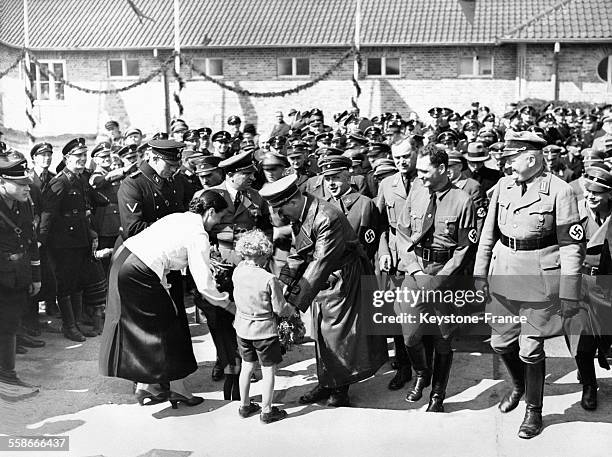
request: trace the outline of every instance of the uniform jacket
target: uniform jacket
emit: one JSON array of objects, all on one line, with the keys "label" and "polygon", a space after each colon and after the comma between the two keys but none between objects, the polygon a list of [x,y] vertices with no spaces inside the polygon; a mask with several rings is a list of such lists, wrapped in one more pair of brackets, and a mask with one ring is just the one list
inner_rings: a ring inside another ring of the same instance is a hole
[{"label": "uniform jacket", "polygon": [[605,133],[601,136],[597,137],[594,139],[591,148],[597,151],[606,151],[606,142],[608,142],[612,141],[612,134],[609,134]]},{"label": "uniform jacket", "polygon": [[369,259],[373,259],[378,248],[378,244],[380,229],[380,214],[373,200],[362,195],[353,189],[349,189],[349,192],[341,196],[339,200],[329,196],[327,200],[343,212],[357,236]]},{"label": "uniform jacket", "polygon": [[202,185],[197,175],[190,170],[183,166],[181,167],[174,177],[175,180],[181,180],[183,185],[184,193],[184,199],[183,203],[186,210],[189,206],[189,204],[194,195],[197,191],[202,190]]},{"label": "uniform jacket", "polygon": [[579,202],[584,199],[584,193],[583,178],[581,177],[569,183],[569,184],[573,191],[578,201]]},{"label": "uniform jacket", "polygon": [[464,171],[465,178],[471,178],[477,181],[482,187],[484,192],[486,192],[496,184],[503,175],[503,173],[498,170],[492,169],[486,166],[484,166],[479,169],[473,172],[469,170]]},{"label": "uniform jacket", "polygon": [[361,315],[370,303],[364,302],[361,285],[363,275],[373,275],[373,270],[358,240],[347,219],[335,206],[307,194],[303,215],[299,222],[293,224],[294,242],[290,256],[280,275],[280,280],[288,286],[287,301],[303,311],[311,307],[313,327],[313,336],[316,340],[317,374],[322,387],[337,387],[360,381],[374,374],[387,359],[386,338],[372,335],[367,329],[368,317]]},{"label": "uniform jacket", "polygon": [[108,206],[96,208],[92,217],[92,226],[99,236],[104,237],[117,237],[120,233],[121,222],[119,212],[118,199],[117,195],[121,180],[117,179],[109,182],[106,178],[107,172],[99,167],[92,174],[89,181],[93,189],[97,192],[105,196],[109,201]]},{"label": "uniform jacket", "polygon": [[[387,255],[391,256],[393,268],[397,268],[398,262],[398,254],[396,240],[396,235],[397,221],[408,195],[403,181],[401,173],[398,172],[382,180],[380,184],[376,204],[382,218],[382,228],[379,243],[379,256]],[[415,183],[419,185],[420,181],[416,180],[412,177],[410,187]]]},{"label": "uniform jacket", "polygon": [[[482,231],[475,264],[474,276],[490,277],[490,290],[509,299],[531,302],[542,302],[557,298],[578,300],[580,287],[579,277],[585,251],[584,230],[581,225],[576,198],[570,186],[559,178],[544,169],[532,182],[525,194],[521,197],[521,186],[510,176],[502,178],[494,188],[487,216]],[[537,250],[514,250],[499,241],[499,233],[520,240],[540,239],[549,235],[557,237],[557,244]]]},{"label": "uniform jacket", "polygon": [[121,224],[122,237],[126,239],[140,232],[156,221],[169,214],[184,211],[184,193],[181,181],[162,179],[147,162],[143,162],[138,170],[130,174],[122,181],[117,194]]},{"label": "uniform jacket", "polygon": [[218,241],[221,252],[225,259],[237,264],[240,260],[233,250],[239,235],[244,232],[254,228],[258,228],[262,230],[272,239],[272,226],[270,220],[269,208],[258,192],[250,188],[244,191],[241,203],[236,208],[227,187],[227,183],[225,181],[221,184],[210,189],[220,192],[224,197],[228,204],[229,210],[219,224],[215,226],[211,234]]},{"label": "uniform jacket", "polygon": [[21,232],[17,233],[12,225],[0,216],[0,289],[22,290],[26,288],[33,282],[40,282],[40,260],[36,235],[33,224],[32,205],[28,202],[13,201],[13,207],[9,208],[4,199],[0,197],[0,210]]},{"label": "uniform jacket", "polygon": [[89,228],[89,215],[92,199],[92,190],[84,174],[76,175],[65,168],[53,178],[43,193],[43,199],[39,239],[41,243],[53,248],[81,248],[90,246],[90,242],[95,235]]},{"label": "uniform jacket", "polygon": [[266,339],[278,336],[278,330],[276,316],[292,314],[293,307],[288,306],[283,295],[282,284],[273,274],[262,268],[242,260],[232,274],[232,280],[235,285],[233,295],[236,306],[236,313],[234,323],[234,327],[238,336],[245,339],[251,340]]},{"label": "uniform jacket", "polygon": [[[416,245],[422,232],[430,199],[430,191],[422,185],[412,187],[397,223],[397,243],[400,256],[400,269],[410,274],[421,271],[427,274],[439,276],[440,280],[444,281],[444,277],[459,273],[464,268],[470,249],[477,240],[475,210],[471,197],[465,192],[449,182],[447,186],[436,193],[436,207],[433,230],[430,235],[423,239]],[[428,261],[417,255],[414,250],[417,246],[434,250],[452,250],[452,255],[446,263],[440,263]]]}]

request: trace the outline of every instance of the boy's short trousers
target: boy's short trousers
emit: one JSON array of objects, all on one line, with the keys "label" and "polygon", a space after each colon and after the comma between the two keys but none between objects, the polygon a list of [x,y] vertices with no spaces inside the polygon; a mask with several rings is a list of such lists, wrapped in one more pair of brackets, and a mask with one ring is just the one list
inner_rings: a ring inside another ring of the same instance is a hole
[{"label": "boy's short trousers", "polygon": [[262,366],[270,366],[278,364],[282,361],[281,348],[279,338],[276,336],[270,338],[253,340],[244,339],[238,336],[237,338],[238,344],[238,348],[241,359],[246,362],[254,362],[259,361]]}]

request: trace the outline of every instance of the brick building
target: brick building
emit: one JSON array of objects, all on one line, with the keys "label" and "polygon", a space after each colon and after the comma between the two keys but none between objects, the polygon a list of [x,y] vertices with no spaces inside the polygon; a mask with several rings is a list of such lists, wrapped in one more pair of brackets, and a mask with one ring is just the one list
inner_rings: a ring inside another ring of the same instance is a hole
[{"label": "brick building", "polygon": [[[501,114],[509,102],[527,98],[554,99],[556,76],[559,100],[600,102],[612,102],[612,10],[607,0],[362,0],[361,37],[362,64],[359,83],[363,91],[359,103],[364,116],[372,116],[384,111],[415,111],[423,117],[430,106],[441,105],[463,111],[476,99]],[[327,115],[349,108],[354,89],[352,83],[353,61],[350,57],[328,79],[300,93],[280,98],[254,98],[228,91],[192,72],[189,63],[229,85],[260,92],[288,89],[317,77],[340,59],[354,43],[354,0],[180,0],[181,48],[186,62],[180,71],[187,84],[181,94],[186,122],[195,126],[207,125],[220,129],[228,115],[237,114],[264,132],[269,129],[273,112],[278,109],[321,107]],[[126,0],[28,0],[31,55],[68,81],[90,89],[122,88],[153,72],[173,50],[173,12],[170,0],[133,0],[145,17],[139,19]],[[39,68],[33,67],[35,136],[69,133],[98,134],[109,117],[151,133],[164,128],[165,95],[162,76],[127,92],[105,95],[87,94],[45,77]],[[0,1],[0,73],[17,58],[24,43],[23,0]],[[27,127],[22,67],[0,79],[0,125],[21,130]],[[168,74],[171,92],[175,85]]]}]

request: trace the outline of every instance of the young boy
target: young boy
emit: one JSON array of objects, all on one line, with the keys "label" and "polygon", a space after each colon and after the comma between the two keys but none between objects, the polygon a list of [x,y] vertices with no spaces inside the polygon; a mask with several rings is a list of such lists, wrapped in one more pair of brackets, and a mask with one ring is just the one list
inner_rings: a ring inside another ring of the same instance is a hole
[{"label": "young boy", "polygon": [[[287,412],[272,405],[276,367],[282,360],[280,342],[278,336],[277,319],[276,315],[289,316],[296,310],[284,300],[281,282],[264,268],[273,251],[273,246],[261,230],[252,230],[243,234],[236,244],[235,250],[243,259],[235,269],[232,276],[234,287],[233,293],[237,311],[234,322],[242,364],[239,380],[240,393],[242,405],[239,409],[239,415],[244,418],[252,416],[261,410],[260,420],[264,423],[271,423],[287,417]],[[262,385],[262,407],[250,401],[249,392],[251,375],[259,359],[263,376]]]}]

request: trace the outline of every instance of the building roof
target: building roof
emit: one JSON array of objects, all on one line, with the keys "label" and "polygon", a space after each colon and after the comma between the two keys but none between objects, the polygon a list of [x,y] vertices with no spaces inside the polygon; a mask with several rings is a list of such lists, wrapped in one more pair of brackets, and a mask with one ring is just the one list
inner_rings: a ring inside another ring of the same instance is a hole
[{"label": "building roof", "polygon": [[[362,0],[361,45],[366,46],[385,46],[493,44],[502,42],[557,41],[612,41],[612,11],[607,0]],[[185,48],[210,47],[229,48],[252,47],[341,47],[350,46],[354,38],[354,0],[181,0],[181,46]],[[30,40],[29,48],[41,50],[89,50],[174,48],[173,2],[169,0],[131,0],[141,12],[153,20],[142,19],[142,24],[127,0],[28,0]],[[15,47],[23,47],[23,0],[1,0],[0,5],[0,42]]]}]

